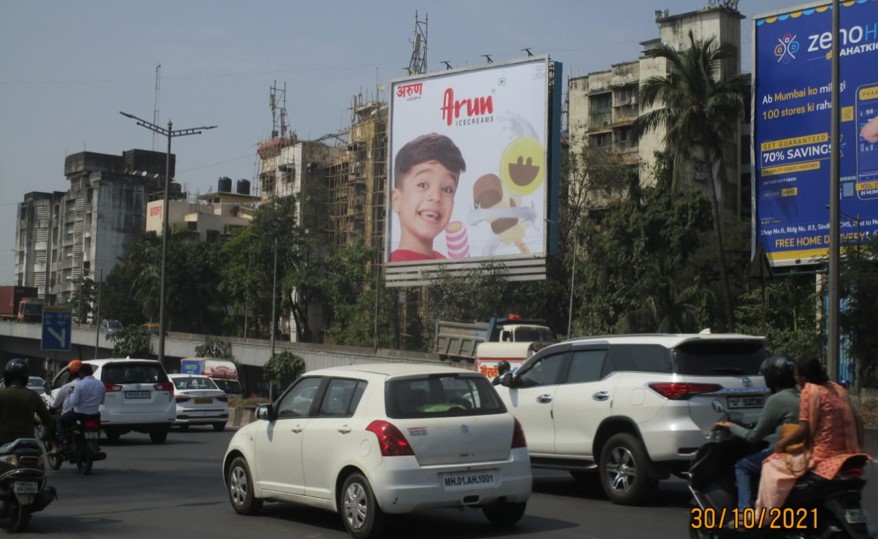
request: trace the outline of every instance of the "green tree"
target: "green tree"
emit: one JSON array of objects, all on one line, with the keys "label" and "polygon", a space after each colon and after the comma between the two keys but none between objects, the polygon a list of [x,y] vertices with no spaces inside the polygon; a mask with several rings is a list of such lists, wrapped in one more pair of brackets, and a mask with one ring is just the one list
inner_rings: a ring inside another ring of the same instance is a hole
[{"label": "green tree", "polygon": [[107,338],[114,342],[113,353],[114,357],[122,357],[145,358],[152,354],[151,347],[151,340],[149,331],[144,325],[129,325],[116,332],[108,334]]},{"label": "green tree", "polygon": [[873,236],[870,242],[862,247],[849,248],[842,264],[841,295],[844,299],[839,318],[842,333],[847,337],[847,350],[857,365],[856,382],[857,387],[878,387],[878,333],[875,329],[875,322],[878,318],[878,236]]},{"label": "green tree", "polygon": [[[79,324],[86,324],[93,310],[93,306],[96,299],[96,290],[94,281],[89,278],[81,279],[76,280],[76,286],[67,303],[66,306],[70,308],[74,317]],[[97,324],[101,321],[93,321]]]},{"label": "green tree", "polygon": [[690,163],[699,169],[708,171],[711,183],[709,191],[717,253],[717,269],[720,279],[721,295],[726,327],[729,331],[734,330],[734,315],[732,309],[732,298],[727,269],[720,205],[722,187],[726,181],[726,159],[735,157],[726,155],[729,140],[734,140],[749,92],[748,78],[743,75],[728,77],[722,72],[721,61],[734,57],[738,52],[735,48],[725,44],[717,44],[713,38],[704,41],[696,40],[690,31],[688,48],[679,51],[666,43],[648,52],[647,57],[667,60],[670,68],[669,75],[649,78],[641,88],[640,95],[643,109],[648,110],[636,119],[632,127],[632,136],[638,138],[648,131],[664,128],[666,132],[664,139],[673,156],[673,184],[676,190],[684,174],[691,170]]},{"label": "green tree", "polygon": [[235,360],[232,351],[231,343],[228,341],[219,337],[211,336],[206,336],[202,343],[195,347],[195,356],[202,357],[222,359]]},{"label": "green tree", "polygon": [[305,371],[305,366],[304,359],[289,351],[285,350],[274,354],[265,365],[264,370],[264,380],[277,386],[281,392],[300,376]]},{"label": "green tree", "polygon": [[818,322],[818,293],[815,289],[813,274],[780,276],[754,287],[740,295],[736,309],[737,329],[743,333],[766,336],[766,348],[775,353],[787,353],[795,357],[809,356],[823,357],[823,340]]},{"label": "green tree", "polygon": [[659,331],[660,327],[697,329],[712,322],[713,296],[707,291],[712,264],[703,262],[700,253],[709,250],[709,204],[700,193],[693,191],[674,193],[671,187],[670,168],[662,166],[656,171],[657,185],[643,188],[639,197],[629,197],[582,222],[577,231],[581,250],[577,251],[575,289],[576,305],[572,331],[576,334],[611,334],[623,327],[630,331]]}]

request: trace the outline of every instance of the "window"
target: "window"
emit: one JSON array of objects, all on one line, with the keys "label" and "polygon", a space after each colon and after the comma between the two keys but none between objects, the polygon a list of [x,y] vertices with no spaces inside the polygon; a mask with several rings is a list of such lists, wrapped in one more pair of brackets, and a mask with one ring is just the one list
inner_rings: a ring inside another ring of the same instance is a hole
[{"label": "window", "polygon": [[331,417],[344,417],[351,416],[355,410],[358,403],[366,386],[366,382],[357,380],[345,379],[333,379],[329,383],[320,408],[319,415]]},{"label": "window", "polygon": [[613,371],[639,372],[671,373],[671,363],[669,350],[662,345],[641,345],[619,344],[610,346],[609,355],[612,361]]},{"label": "window", "polygon": [[394,418],[438,417],[483,415],[501,413],[506,410],[490,382],[481,375],[475,376],[471,374],[442,373],[423,377],[399,379],[390,381],[385,395],[388,416]]},{"label": "window", "polygon": [[308,377],[300,380],[292,386],[290,390],[283,396],[277,406],[276,415],[278,419],[309,416],[313,403],[323,379],[319,377]]},{"label": "window", "polygon": [[564,356],[564,352],[540,358],[533,363],[517,378],[523,387],[533,387],[558,383],[558,376]]},{"label": "window", "polygon": [[763,360],[769,356],[769,352],[765,350],[760,341],[747,341],[733,342],[714,341],[704,342],[685,343],[675,350],[676,373],[687,375],[745,375],[754,376],[759,375],[759,369]]},{"label": "window", "polygon": [[566,383],[572,384],[577,383],[593,382],[601,379],[601,374],[607,352],[606,350],[580,350],[573,352]]},{"label": "window", "polygon": [[154,384],[168,381],[167,376],[161,366],[157,364],[139,363],[133,363],[122,363],[106,364],[101,371],[101,381],[107,384],[130,384],[141,383]]}]

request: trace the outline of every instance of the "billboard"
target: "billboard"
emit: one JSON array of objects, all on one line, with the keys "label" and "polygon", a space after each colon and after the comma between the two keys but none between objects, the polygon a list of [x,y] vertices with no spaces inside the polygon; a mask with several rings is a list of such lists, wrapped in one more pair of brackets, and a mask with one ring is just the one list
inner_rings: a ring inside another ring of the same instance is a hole
[{"label": "billboard", "polygon": [[[829,237],[831,81],[832,7],[828,4],[806,6],[754,18],[754,61],[753,154],[756,173],[753,182],[755,204],[754,219],[755,236],[765,251],[772,267],[819,263],[828,257]],[[856,0],[843,3],[840,13],[839,62],[840,76],[840,236],[842,246],[866,242],[878,229],[878,67],[878,0]]]},{"label": "billboard", "polygon": [[551,184],[549,110],[549,57],[537,57],[506,63],[406,78],[391,82],[390,129],[387,200],[387,243],[385,251],[389,285],[393,275],[414,268],[434,268],[444,264],[450,268],[488,260],[509,261],[539,258],[543,264],[548,250],[549,196]]}]

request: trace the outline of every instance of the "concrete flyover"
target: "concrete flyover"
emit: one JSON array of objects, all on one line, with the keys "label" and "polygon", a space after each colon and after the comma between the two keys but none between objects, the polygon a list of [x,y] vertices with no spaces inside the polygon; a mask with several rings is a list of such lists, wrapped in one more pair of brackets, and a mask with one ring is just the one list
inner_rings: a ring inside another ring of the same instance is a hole
[{"label": "concrete flyover", "polygon": [[[41,324],[0,321],[0,363],[12,357],[24,357],[44,361],[45,371],[52,373],[73,358],[87,359],[112,357],[112,343],[104,332],[97,334],[95,326],[72,326],[71,351],[41,351]],[[275,352],[287,350],[303,358],[307,370],[361,363],[388,362],[441,363],[438,354],[421,353],[386,349],[378,349],[280,341],[275,341]],[[261,377],[261,369],[270,358],[272,345],[268,340],[221,337],[231,343],[234,360],[245,370],[244,377],[248,374]],[[178,370],[180,358],[195,356],[195,348],[204,342],[206,335],[169,332],[165,339],[165,354],[171,365],[171,370]],[[158,350],[158,337],[153,336],[151,347],[153,351]],[[467,368],[473,368],[472,364],[465,363],[451,363],[451,365]]]}]

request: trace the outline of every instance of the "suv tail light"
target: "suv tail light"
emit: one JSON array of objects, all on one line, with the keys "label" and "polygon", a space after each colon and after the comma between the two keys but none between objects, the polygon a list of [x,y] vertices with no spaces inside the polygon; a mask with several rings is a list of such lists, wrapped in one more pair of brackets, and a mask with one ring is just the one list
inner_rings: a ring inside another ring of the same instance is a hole
[{"label": "suv tail light", "polygon": [[377,438],[382,456],[414,456],[412,448],[397,427],[390,423],[382,420],[375,420],[369,424],[366,430],[375,434]]},{"label": "suv tail light", "polygon": [[191,397],[187,395],[176,395],[175,398],[175,402],[179,403],[186,402],[192,399],[191,398]]},{"label": "suv tail light", "polygon": [[106,383],[105,386],[105,391],[108,392],[118,392],[122,390],[123,386],[119,384],[112,384]]},{"label": "suv tail light", "polygon": [[173,383],[168,381],[169,382],[161,382],[154,385],[155,390],[160,391],[164,391],[171,392],[175,389]]},{"label": "suv tail light", "polygon": [[650,383],[649,387],[664,397],[670,400],[687,400],[692,397],[700,394],[711,393],[721,390],[722,386],[718,384],[694,383]]},{"label": "suv tail light", "polygon": [[524,447],[525,449],[527,446],[526,439],[523,430],[519,421],[514,418],[514,430],[511,445],[512,449]]}]

